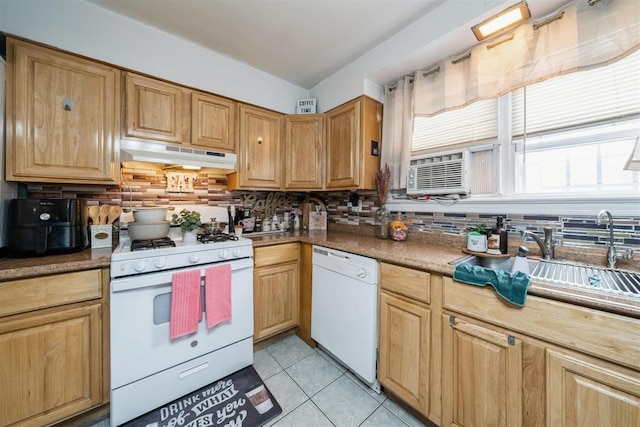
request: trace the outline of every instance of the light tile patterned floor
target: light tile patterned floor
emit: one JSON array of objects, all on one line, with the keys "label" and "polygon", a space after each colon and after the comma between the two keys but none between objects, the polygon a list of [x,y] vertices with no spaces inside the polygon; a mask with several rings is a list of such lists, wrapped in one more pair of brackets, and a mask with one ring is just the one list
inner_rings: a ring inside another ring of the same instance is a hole
[{"label": "light tile patterned floor", "polygon": [[[309,346],[296,335],[291,335],[254,353],[254,367],[277,400],[283,411],[281,415],[266,425],[272,427],[356,427],[418,427],[426,425],[382,394],[377,394],[342,366],[320,349],[315,349]],[[91,427],[109,427],[108,419]]]}]

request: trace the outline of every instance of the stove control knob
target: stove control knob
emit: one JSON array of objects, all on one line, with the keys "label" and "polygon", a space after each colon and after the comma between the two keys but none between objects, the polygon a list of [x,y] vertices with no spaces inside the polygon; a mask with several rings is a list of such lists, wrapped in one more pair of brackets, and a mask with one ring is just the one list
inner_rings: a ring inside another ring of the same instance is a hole
[{"label": "stove control knob", "polygon": [[138,260],[140,261],[135,262],[134,266],[134,270],[137,272],[141,272],[145,270],[146,268],[146,261],[142,260]]},{"label": "stove control knob", "polygon": [[200,259],[198,255],[199,254],[193,253],[189,255],[188,260],[189,263],[193,264],[197,263]]},{"label": "stove control knob", "polygon": [[220,259],[227,259],[229,256],[228,250],[224,249],[223,250],[219,251],[218,255]]},{"label": "stove control knob", "polygon": [[166,265],[166,261],[167,261],[166,257],[161,257],[163,258],[158,258],[154,260],[154,264],[156,268],[162,268]]},{"label": "stove control knob", "polygon": [[241,249],[240,248],[237,248],[233,249],[233,256],[237,258],[241,257],[242,253]]}]

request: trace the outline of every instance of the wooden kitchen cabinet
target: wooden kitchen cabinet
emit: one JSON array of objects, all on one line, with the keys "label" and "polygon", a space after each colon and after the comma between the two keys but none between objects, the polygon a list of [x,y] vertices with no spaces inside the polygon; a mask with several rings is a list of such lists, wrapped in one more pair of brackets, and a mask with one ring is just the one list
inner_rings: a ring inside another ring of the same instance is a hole
[{"label": "wooden kitchen cabinet", "polygon": [[379,322],[379,341],[378,380],[385,389],[391,392],[425,416],[429,416],[430,398],[432,384],[430,372],[432,336],[431,332],[430,287],[431,277],[430,273],[384,263],[380,263]]},{"label": "wooden kitchen cabinet", "polygon": [[297,326],[299,313],[299,244],[294,242],[285,244],[256,248],[254,252],[254,343]]},{"label": "wooden kitchen cabinet", "polygon": [[6,180],[11,181],[92,184],[118,184],[120,179],[119,121],[120,117],[120,72],[116,68],[38,45],[7,37],[7,75],[6,108],[7,125],[6,164]]},{"label": "wooden kitchen cabinet", "polygon": [[238,112],[239,128],[238,141],[239,139],[237,173],[228,175],[228,189],[233,190],[241,189],[272,190],[279,190],[283,188],[283,131],[284,115],[276,112],[244,104],[239,104]]},{"label": "wooden kitchen cabinet", "polygon": [[124,132],[126,137],[131,137],[179,144],[190,141],[190,117],[189,92],[183,87],[133,73],[126,73],[124,77],[125,95],[125,117]]},{"label": "wooden kitchen cabinet", "polygon": [[373,99],[363,96],[335,108],[326,113],[326,190],[351,189],[372,190],[376,188],[375,177],[380,167],[379,157],[381,146],[382,105]]},{"label": "wooden kitchen cabinet", "polygon": [[443,301],[443,392],[442,399],[443,425],[458,425],[577,426],[633,426],[640,422],[640,360],[637,356],[640,350],[640,320],[530,295],[522,308],[510,304],[498,297],[492,288],[462,284],[445,277]]},{"label": "wooden kitchen cabinet", "polygon": [[317,114],[313,115],[290,115],[286,117],[285,124],[285,180],[284,184],[286,190],[301,190],[310,191],[323,189],[324,183],[325,152],[324,147],[324,115]]},{"label": "wooden kitchen cabinet", "polygon": [[100,405],[109,400],[108,367],[108,314],[104,313],[108,306],[107,299],[109,276],[108,269],[96,269],[34,278],[0,282],[0,385],[0,425],[48,425],[71,417]]},{"label": "wooden kitchen cabinet", "polygon": [[505,332],[498,332],[484,326],[479,322],[461,320],[452,315],[445,315],[445,328],[443,334],[443,425],[464,427],[481,426],[522,426],[522,344],[521,340]]},{"label": "wooden kitchen cabinet", "polygon": [[586,356],[576,352],[549,349],[547,353],[547,426],[583,427],[590,426],[596,427],[631,426],[640,425],[640,377],[637,371],[628,370],[614,364]]},{"label": "wooden kitchen cabinet", "polygon": [[235,153],[236,149],[236,103],[231,100],[200,92],[193,92],[191,96],[191,145],[205,149]]}]

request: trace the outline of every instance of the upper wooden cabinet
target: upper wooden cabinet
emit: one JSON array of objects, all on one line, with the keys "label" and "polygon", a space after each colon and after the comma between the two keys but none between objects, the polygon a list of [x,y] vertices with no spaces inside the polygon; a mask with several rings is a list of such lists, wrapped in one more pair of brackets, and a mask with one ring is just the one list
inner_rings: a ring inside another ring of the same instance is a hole
[{"label": "upper wooden cabinet", "polygon": [[236,144],[236,107],[235,102],[227,99],[199,92],[193,92],[191,96],[191,144],[206,149],[214,149],[229,152],[235,152]]},{"label": "upper wooden cabinet", "polygon": [[125,73],[125,136],[175,143],[189,142],[190,115],[189,93],[182,87],[132,73]]},{"label": "upper wooden cabinet", "polygon": [[326,189],[376,189],[375,176],[380,167],[379,162],[382,116],[382,105],[373,99],[363,96],[338,107],[326,113],[326,147],[327,151],[326,164]]},{"label": "upper wooden cabinet", "polygon": [[244,104],[239,104],[239,138],[237,172],[228,176],[228,186],[229,190],[246,189],[263,189],[278,190],[282,189],[283,151],[282,139],[284,115],[268,110]]},{"label": "upper wooden cabinet", "polygon": [[71,183],[90,184],[118,184],[120,177],[119,127],[120,107],[119,97],[120,81],[120,71],[110,66],[23,41],[7,38],[7,85],[6,98],[7,136],[6,179],[11,181]]},{"label": "upper wooden cabinet", "polygon": [[202,92],[194,91],[178,85],[127,72],[125,76],[125,136],[191,146],[219,151],[235,152],[236,142],[236,107],[234,101]]},{"label": "upper wooden cabinet", "polygon": [[286,117],[285,136],[285,189],[300,190],[321,190],[324,186],[324,160],[325,156],[324,145],[324,115],[316,114],[312,115],[290,115]]}]

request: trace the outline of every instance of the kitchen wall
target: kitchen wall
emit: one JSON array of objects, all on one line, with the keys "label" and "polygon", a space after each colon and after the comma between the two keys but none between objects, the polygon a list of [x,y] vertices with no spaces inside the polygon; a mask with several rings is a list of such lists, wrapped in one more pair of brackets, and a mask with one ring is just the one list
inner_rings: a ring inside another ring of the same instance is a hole
[{"label": "kitchen wall", "polygon": [[148,74],[171,81],[285,113],[295,113],[296,100],[308,98],[307,90],[210,50],[93,5],[83,1],[55,0],[1,0],[0,5],[0,30],[18,36],[139,72]]},{"label": "kitchen wall", "polygon": [[[419,239],[429,242],[453,245],[462,245],[462,236],[468,227],[482,223],[491,226],[495,223],[495,216],[503,215],[510,234],[510,246],[521,245],[520,230],[538,231],[541,236],[543,227],[551,227],[554,232],[554,237],[560,241],[560,246],[569,250],[595,250],[604,259],[609,238],[607,227],[596,225],[596,215],[531,215],[523,212],[518,214],[497,212],[480,214],[475,213],[419,212],[403,212],[406,216],[411,239]],[[248,194],[264,200],[269,192],[227,191],[227,176],[221,172],[198,173],[193,193],[167,193],[165,171],[150,164],[145,168],[138,166],[122,168],[122,183],[120,188],[90,188],[41,184],[28,184],[27,197],[66,197],[87,199],[89,203],[103,203],[118,204],[124,207],[137,206],[150,202],[163,205],[192,204],[206,204],[220,206],[253,207],[245,198]],[[378,206],[376,191],[358,191],[362,204],[362,212],[354,212],[347,207],[350,191],[322,192],[312,194],[327,204],[329,228],[337,231],[342,230],[372,235],[375,212]],[[640,215],[614,217],[614,233],[616,245],[632,247],[636,253],[636,257],[640,262]],[[292,197],[291,207],[298,207],[307,194],[301,193],[289,193]],[[531,246],[535,252],[536,246],[532,242]]]}]

